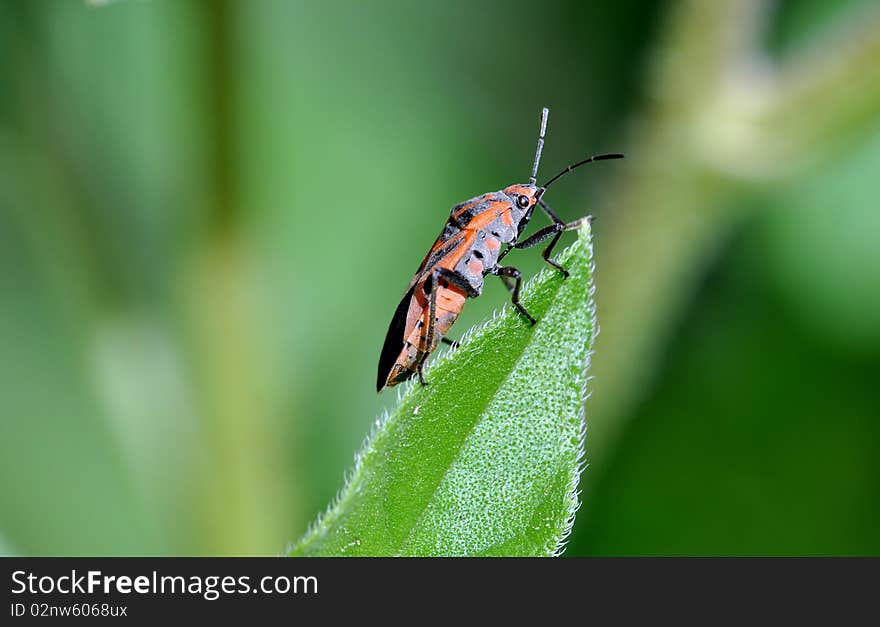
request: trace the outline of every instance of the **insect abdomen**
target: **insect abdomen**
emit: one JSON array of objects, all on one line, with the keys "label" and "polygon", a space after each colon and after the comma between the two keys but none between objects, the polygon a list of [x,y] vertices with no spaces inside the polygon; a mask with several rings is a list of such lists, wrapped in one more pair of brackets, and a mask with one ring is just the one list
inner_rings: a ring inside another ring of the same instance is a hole
[{"label": "insect abdomen", "polygon": [[[388,377],[386,386],[393,386],[411,378],[417,371],[419,361],[435,350],[441,339],[446,334],[457,319],[465,303],[466,295],[456,287],[438,287],[433,341],[429,347],[426,339],[429,311],[426,298],[418,297],[418,305],[421,309],[419,317],[410,333],[405,339],[403,348]],[[416,295],[420,291],[417,287]]]}]

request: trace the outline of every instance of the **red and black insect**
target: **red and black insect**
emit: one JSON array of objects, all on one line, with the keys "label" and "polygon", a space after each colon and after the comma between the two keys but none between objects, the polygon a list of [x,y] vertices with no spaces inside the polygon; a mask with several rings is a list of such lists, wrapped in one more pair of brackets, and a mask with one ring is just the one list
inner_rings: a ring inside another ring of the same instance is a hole
[{"label": "red and black insect", "polygon": [[[536,322],[520,302],[521,273],[516,267],[498,265],[512,248],[529,248],[551,238],[541,256],[567,278],[568,272],[550,256],[564,231],[579,228],[590,216],[565,224],[542,198],[547,188],[566,173],[593,161],[622,158],[622,154],[604,154],[590,157],[569,166],[540,186],[536,184],[549,111],[543,108],[535,158],[529,183],[512,185],[502,190],[481,195],[453,207],[443,230],[422,262],[392,318],[382,350],[378,368],[377,390],[403,382],[417,373],[422,384],[426,384],[423,372],[425,361],[441,341],[453,345],[445,336],[459,315],[467,299],[481,295],[485,275],[491,274],[500,277],[511,293],[513,306],[532,324]],[[521,241],[519,239],[531,218],[536,205],[540,205],[553,223]]]}]

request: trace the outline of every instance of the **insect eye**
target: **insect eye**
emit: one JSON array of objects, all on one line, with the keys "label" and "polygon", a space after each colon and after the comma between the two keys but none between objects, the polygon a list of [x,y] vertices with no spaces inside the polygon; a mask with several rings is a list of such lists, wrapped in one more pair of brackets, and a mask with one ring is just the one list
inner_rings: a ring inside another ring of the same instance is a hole
[{"label": "insect eye", "polygon": [[528,207],[530,203],[530,201],[528,197],[524,195],[519,195],[517,198],[517,202],[518,206],[524,209]]}]

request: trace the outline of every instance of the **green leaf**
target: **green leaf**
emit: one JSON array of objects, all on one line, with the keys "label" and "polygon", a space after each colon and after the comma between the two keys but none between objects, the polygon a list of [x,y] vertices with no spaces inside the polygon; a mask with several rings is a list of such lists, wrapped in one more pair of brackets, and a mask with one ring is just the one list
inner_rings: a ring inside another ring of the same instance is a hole
[{"label": "green leaf", "polygon": [[590,226],[586,224],[579,232],[579,240],[559,257],[572,275],[567,279],[548,267],[524,288],[522,303],[538,321],[534,328],[510,306],[468,334],[459,347],[436,359],[425,375],[430,385],[408,384],[395,411],[379,419],[355,463],[354,469],[335,502],[290,551],[290,555],[357,556],[447,556],[451,555],[552,556],[560,553],[578,507],[577,486],[582,457],[585,426],[583,411],[590,351],[594,335],[593,268]]}]

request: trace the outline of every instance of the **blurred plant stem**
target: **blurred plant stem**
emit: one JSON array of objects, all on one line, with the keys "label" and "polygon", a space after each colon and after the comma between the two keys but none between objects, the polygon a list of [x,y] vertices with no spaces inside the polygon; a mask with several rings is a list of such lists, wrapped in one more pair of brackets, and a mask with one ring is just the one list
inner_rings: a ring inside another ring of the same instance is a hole
[{"label": "blurred plant stem", "polygon": [[773,64],[762,52],[760,44],[769,3],[759,0],[731,0],[724,2],[683,1],[672,14],[656,72],[653,99],[643,119],[634,124],[626,169],[608,192],[606,205],[613,208],[598,223],[596,247],[599,264],[597,301],[600,326],[593,369],[598,384],[587,408],[589,474],[601,472],[603,461],[609,458],[624,418],[649,387],[662,349],[693,292],[706,263],[745,216],[743,208],[755,203],[731,206],[731,199],[761,192],[791,182],[834,155],[816,153],[817,147],[852,142],[871,124],[876,125],[880,108],[880,13],[875,6],[845,21],[820,41]]},{"label": "blurred plant stem", "polygon": [[202,529],[210,530],[206,548],[212,554],[270,554],[280,550],[290,534],[286,523],[294,513],[287,505],[298,501],[285,489],[280,400],[273,392],[271,325],[260,316],[263,306],[258,256],[253,254],[239,222],[244,204],[239,188],[236,85],[239,77],[230,56],[234,53],[234,8],[224,0],[212,0],[201,7],[208,33],[209,71],[209,126],[214,148],[211,161],[212,196],[206,211],[209,225],[183,285],[196,347],[192,353],[198,364],[205,416],[212,417],[203,423],[203,433],[207,439],[202,512]]},{"label": "blurred plant stem", "polygon": [[289,500],[279,489],[284,483],[280,430],[280,413],[272,393],[271,376],[262,357],[269,342],[264,333],[268,327],[259,317],[258,273],[244,246],[234,237],[219,237],[205,245],[201,255],[193,261],[183,286],[195,344],[192,353],[199,362],[197,366],[204,415],[211,418],[202,423],[206,457],[201,484],[203,488],[201,507],[204,519],[199,526],[207,532],[203,544],[209,554],[272,554],[289,534],[285,522],[291,514],[286,506]]}]

